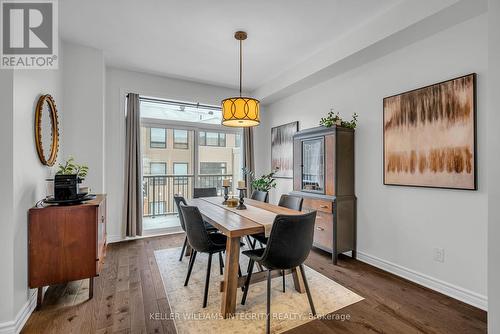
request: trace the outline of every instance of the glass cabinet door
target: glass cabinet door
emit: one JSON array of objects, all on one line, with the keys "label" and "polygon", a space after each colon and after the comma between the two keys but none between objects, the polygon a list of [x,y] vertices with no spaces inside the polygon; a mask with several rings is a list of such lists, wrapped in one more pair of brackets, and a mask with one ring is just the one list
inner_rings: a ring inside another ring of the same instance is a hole
[{"label": "glass cabinet door", "polygon": [[316,139],[304,140],[302,143],[302,190],[315,192],[324,193],[325,168],[324,167],[324,138],[318,138]]}]

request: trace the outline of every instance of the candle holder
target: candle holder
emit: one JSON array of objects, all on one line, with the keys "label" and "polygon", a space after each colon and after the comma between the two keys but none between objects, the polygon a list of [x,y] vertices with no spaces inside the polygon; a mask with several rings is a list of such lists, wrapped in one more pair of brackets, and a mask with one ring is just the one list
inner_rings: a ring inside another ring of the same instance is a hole
[{"label": "candle holder", "polygon": [[224,190],[224,201],[222,203],[223,205],[227,205],[229,196],[228,195],[228,190],[229,186],[223,186]]},{"label": "candle holder", "polygon": [[244,204],[244,196],[246,189],[247,188],[240,188],[236,189],[239,190],[239,205],[235,208],[238,210],[242,210],[246,209],[246,206]]}]

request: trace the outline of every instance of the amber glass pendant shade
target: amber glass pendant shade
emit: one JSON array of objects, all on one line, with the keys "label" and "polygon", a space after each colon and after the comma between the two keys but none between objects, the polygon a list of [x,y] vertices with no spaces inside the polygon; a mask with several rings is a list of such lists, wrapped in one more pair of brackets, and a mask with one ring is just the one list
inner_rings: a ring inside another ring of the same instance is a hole
[{"label": "amber glass pendant shade", "polygon": [[222,124],[226,126],[235,127],[250,127],[260,125],[260,102],[256,99],[245,97],[234,97],[232,98],[228,98],[222,101],[222,118],[223,116]]},{"label": "amber glass pendant shade", "polygon": [[260,103],[257,99],[241,96],[242,90],[242,41],[248,37],[245,31],[237,31],[234,36],[236,40],[238,40],[240,44],[240,76],[239,87],[240,97],[233,97],[225,99],[221,102],[222,106],[222,125],[232,127],[252,127],[260,124]]}]

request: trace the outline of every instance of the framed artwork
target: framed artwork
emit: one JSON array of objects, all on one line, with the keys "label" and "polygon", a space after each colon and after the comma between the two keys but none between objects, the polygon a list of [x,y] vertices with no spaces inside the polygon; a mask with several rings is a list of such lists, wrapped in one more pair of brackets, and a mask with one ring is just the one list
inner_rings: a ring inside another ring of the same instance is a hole
[{"label": "framed artwork", "polygon": [[476,73],[464,76],[385,98],[383,99],[384,185],[392,185],[444,188],[471,190],[477,190],[476,171]]},{"label": "framed artwork", "polygon": [[271,128],[271,170],[276,170],[275,178],[293,178],[293,136],[298,130],[298,121]]}]

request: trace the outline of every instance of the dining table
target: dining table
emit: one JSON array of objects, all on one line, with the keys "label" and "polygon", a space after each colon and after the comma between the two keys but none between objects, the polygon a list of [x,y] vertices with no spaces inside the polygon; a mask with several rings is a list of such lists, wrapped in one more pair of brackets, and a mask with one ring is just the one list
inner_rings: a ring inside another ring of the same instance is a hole
[{"label": "dining table", "polygon": [[[237,290],[243,287],[246,279],[246,275],[238,276],[241,239],[255,234],[264,233],[267,237],[271,231],[274,220],[277,214],[294,215],[303,214],[303,212],[282,207],[275,205],[246,198],[244,200],[245,209],[241,210],[223,204],[224,200],[222,197],[202,197],[187,200],[188,205],[197,206],[204,220],[211,224],[227,237],[226,252],[226,256],[223,279],[220,283],[221,301],[221,313],[224,318],[230,317],[236,312],[237,296]],[[300,293],[305,293],[304,283],[298,267],[285,272],[286,275],[292,275],[295,289]],[[267,277],[267,271],[261,271],[252,274],[250,284],[264,281]],[[284,274],[280,271],[274,271],[273,276],[278,276]]]}]

